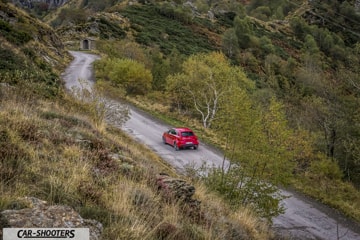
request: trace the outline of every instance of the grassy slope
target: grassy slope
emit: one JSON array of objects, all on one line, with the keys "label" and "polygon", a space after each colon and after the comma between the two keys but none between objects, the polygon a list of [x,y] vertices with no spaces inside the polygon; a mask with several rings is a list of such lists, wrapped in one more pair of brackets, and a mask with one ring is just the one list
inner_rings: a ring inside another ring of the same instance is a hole
[{"label": "grassy slope", "polygon": [[[272,238],[267,225],[252,214],[249,209],[231,210],[223,201],[207,191],[201,183],[194,183],[196,188],[195,198],[202,202],[200,211],[190,212],[180,203],[165,201],[154,186],[155,176],[161,171],[177,177],[176,173],[155,154],[145,147],[137,143],[119,130],[99,123],[92,106],[82,104],[63,93],[60,84],[52,84],[57,81],[56,74],[66,65],[60,61],[56,71],[50,71],[52,62],[43,61],[55,50],[62,53],[63,49],[52,48],[48,50],[46,42],[29,40],[25,46],[38,46],[37,51],[30,56],[22,53],[22,45],[17,45],[4,35],[12,32],[16,28],[12,28],[2,36],[2,53],[9,51],[15,56],[19,56],[14,63],[14,69],[1,68],[0,83],[7,83],[0,86],[0,211],[11,208],[19,197],[34,196],[54,204],[66,204],[78,211],[83,217],[98,220],[104,224],[104,239],[246,239],[267,239]],[[21,18],[29,19],[23,25],[31,24],[34,28],[38,22],[15,9],[11,9],[12,19]],[[32,77],[26,78],[22,75],[12,74],[19,71],[18,66],[37,70]],[[49,82],[48,74],[54,75],[54,82]],[[49,95],[49,85],[55,91]],[[44,38],[50,37],[52,33],[49,28],[50,35],[44,34]],[[17,65],[21,62],[26,65]]]},{"label": "grassy slope", "polygon": [[104,239],[138,239],[156,239],[161,236],[178,239],[221,239],[225,235],[229,239],[270,239],[267,227],[245,208],[234,212],[227,208],[225,203],[207,191],[200,183],[196,183],[196,198],[202,202],[201,212],[189,212],[179,203],[164,201],[154,185],[156,173],[165,172],[177,178],[173,170],[168,166],[155,154],[145,147],[137,143],[118,129],[96,127],[92,122],[93,116],[87,112],[87,107],[68,97],[52,102],[34,98],[24,100],[16,89],[12,90],[2,87],[1,92],[0,127],[1,190],[0,211],[9,208],[19,197],[34,196],[52,203],[69,205],[79,212],[85,218],[96,219],[104,224]]},{"label": "grassy slope", "polygon": [[[153,186],[148,184],[153,178],[157,171],[171,171],[160,163],[160,166],[155,168],[154,172],[138,174],[137,170],[135,171],[136,180],[126,181],[123,174],[118,174],[112,177],[120,181],[105,186],[106,192],[110,192],[112,196],[104,195],[103,191],[99,191],[98,181],[94,180],[88,170],[84,170],[85,174],[81,177],[85,179],[85,186],[77,179],[74,183],[79,187],[76,189],[66,189],[70,192],[52,192],[52,189],[59,189],[74,179],[63,179],[63,173],[59,173],[59,180],[43,177],[41,181],[47,185],[48,190],[41,189],[32,193],[40,197],[50,193],[47,200],[51,202],[67,203],[81,212],[84,217],[89,217],[97,219],[104,222],[106,226],[105,233],[110,239],[116,236],[123,236],[122,231],[129,235],[139,239],[144,232],[150,232],[149,238],[161,233],[149,230],[155,226],[150,222],[149,218],[154,218],[158,220],[155,229],[170,229],[175,229],[174,234],[183,234],[187,232],[199,238],[211,236],[205,234],[212,234],[212,236],[220,236],[217,234],[229,234],[230,229],[222,229],[224,223],[216,220],[210,220],[218,230],[205,228],[201,223],[195,223],[184,217],[179,209],[166,206],[167,211],[165,212],[158,210],[163,207],[153,207],[164,204],[158,197],[157,193],[153,191]],[[15,109],[23,107],[25,109],[15,116],[19,119],[23,119],[28,118],[26,112],[36,111],[33,116],[38,116],[30,121],[46,126],[45,122],[50,126],[63,121],[58,119],[66,119],[65,124],[72,124],[74,128],[79,128],[73,121],[90,126],[81,130],[91,137],[89,141],[86,137],[84,140],[91,143],[93,138],[107,139],[103,151],[107,152],[115,146],[115,150],[119,146],[125,146],[129,149],[129,143],[130,139],[124,137],[119,140],[111,141],[120,136],[110,134],[109,136],[107,131],[103,132],[92,125],[90,120],[91,116],[85,114],[79,117],[74,117],[77,113],[72,111],[68,112],[61,108],[55,111],[49,111],[46,102],[35,111],[30,103],[26,108],[16,101],[9,100],[1,119],[8,114],[8,109]],[[238,227],[245,230],[246,234],[255,238],[267,238],[265,227],[256,219],[246,214],[241,216],[237,213],[231,214],[224,203],[205,192],[207,190],[200,185],[197,189],[198,192],[196,197],[202,200],[206,210],[212,217],[217,208],[222,209],[220,215],[225,216],[231,221],[231,226]],[[192,35],[192,39],[199,39],[198,47],[186,46],[192,43],[184,42],[173,35],[163,48],[171,50],[172,44],[180,43],[185,45],[179,49],[184,49],[183,53],[187,54],[198,51],[202,51],[202,48],[206,49],[206,45],[201,45],[210,34],[213,38],[218,41],[219,35],[203,29],[194,23],[190,29],[181,25],[172,26],[178,31],[175,35],[185,32],[185,36],[192,34],[201,32],[206,34]],[[151,206],[158,212],[151,212],[150,216],[143,212],[137,212],[138,207],[132,205],[133,194],[133,189],[140,189],[140,194],[155,200],[156,204]],[[48,156],[48,159],[60,159],[64,156],[65,160],[69,155],[79,153],[79,146],[75,145],[70,145],[70,150],[59,143],[60,149],[51,154],[47,152],[37,152],[36,155],[41,156]],[[130,145],[135,147],[130,150],[125,158],[131,162],[142,162],[144,153],[150,154],[140,146],[133,142]],[[18,184],[18,192],[12,193],[8,191],[3,192],[6,197],[0,205],[4,208],[18,196],[24,195],[26,187],[22,184]],[[43,131],[52,133],[60,138],[55,138],[54,142],[60,143],[65,139],[62,132],[70,129],[62,129],[58,132],[55,128],[49,128],[45,127]],[[135,166],[136,169],[147,169],[150,163],[151,167],[160,160],[153,156],[148,158],[149,162]],[[98,156],[92,152],[81,152],[74,156],[70,156],[71,159],[82,159],[91,155]],[[88,162],[80,162],[78,166],[70,160],[66,160],[66,164],[72,169],[76,168],[80,165]],[[157,42],[162,31],[149,30],[154,34],[151,38]],[[133,169],[133,166],[126,161],[125,164],[121,160],[116,162],[122,167]],[[33,161],[35,168],[39,168],[39,161],[43,164],[43,157],[38,159],[34,158]],[[13,122],[11,126],[16,127],[25,126],[30,123],[23,123],[21,120],[19,126],[17,122]],[[130,225],[136,221],[140,221],[139,228],[130,229]],[[45,121],[43,117],[38,118],[44,110],[46,115],[53,116]],[[121,204],[115,204],[110,202],[114,199],[122,199]],[[117,189],[124,187],[124,194],[120,195]],[[32,125],[24,129],[36,129],[36,125]],[[57,165],[49,166],[47,169],[57,169]],[[115,224],[121,225],[124,224],[124,228],[118,229]],[[35,175],[46,175],[45,172],[37,172]],[[77,205],[77,202],[86,203],[85,206]],[[116,219],[112,222],[107,222],[110,217]],[[161,23],[164,27],[168,24],[165,20]],[[283,40],[279,34],[279,46]],[[15,119],[3,118],[7,121],[11,122]],[[66,140],[72,142],[77,141],[76,138]],[[13,149],[22,149],[22,147],[18,148],[15,144]],[[152,9],[148,9],[149,12],[155,14]],[[35,148],[30,152],[35,152],[39,150]],[[21,163],[15,163],[15,166],[21,166]],[[318,192],[319,199],[324,200]],[[122,136],[122,132],[114,131]],[[20,133],[16,132],[12,135],[16,136]],[[287,43],[286,48],[292,48]],[[57,147],[51,145],[50,147],[57,149]],[[215,201],[206,201],[211,198]],[[349,205],[350,212],[353,207]],[[136,11],[131,13],[137,15]],[[101,206],[105,201],[107,204]],[[107,136],[112,140],[108,141]],[[141,20],[146,21],[144,17]],[[2,189],[10,189],[6,187]],[[169,218],[170,214],[173,218]],[[65,152],[63,148],[67,149]],[[35,174],[31,173],[30,176]]]}]

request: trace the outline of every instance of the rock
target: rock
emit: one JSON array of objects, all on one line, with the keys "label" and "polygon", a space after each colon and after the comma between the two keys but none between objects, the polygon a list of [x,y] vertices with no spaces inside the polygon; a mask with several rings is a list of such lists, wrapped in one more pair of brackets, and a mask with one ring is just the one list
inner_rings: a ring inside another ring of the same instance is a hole
[{"label": "rock", "polygon": [[169,201],[173,200],[178,201],[182,204],[182,210],[184,214],[190,217],[193,221],[198,222],[204,218],[203,213],[201,210],[201,201],[192,198],[195,192],[195,187],[187,183],[183,180],[171,177],[167,174],[161,173],[156,176],[156,183],[159,191],[161,191],[163,196],[165,200]]},{"label": "rock", "polygon": [[190,202],[191,199],[195,192],[195,187],[187,183],[183,180],[174,178],[171,177],[166,174],[160,174],[156,176],[156,181],[158,189],[158,190],[162,190],[162,191],[165,195],[165,197],[170,198],[181,199],[185,201],[186,202]]},{"label": "rock", "polygon": [[0,239],[2,239],[2,229],[5,228],[89,228],[90,236],[90,240],[101,240],[101,235],[103,228],[102,224],[94,220],[84,219],[76,212],[71,207],[63,205],[48,205],[47,202],[41,200],[33,197],[26,197],[20,201],[23,201],[30,207],[17,210],[5,210],[0,213]]},{"label": "rock", "polygon": [[22,6],[20,7],[32,9],[34,6],[34,4],[41,3],[45,4],[48,8],[48,9],[52,9],[57,8],[65,4],[69,0],[13,0],[12,2],[17,5]]},{"label": "rock", "polygon": [[212,22],[215,18],[215,15],[211,10],[209,11],[208,12],[208,17]]}]

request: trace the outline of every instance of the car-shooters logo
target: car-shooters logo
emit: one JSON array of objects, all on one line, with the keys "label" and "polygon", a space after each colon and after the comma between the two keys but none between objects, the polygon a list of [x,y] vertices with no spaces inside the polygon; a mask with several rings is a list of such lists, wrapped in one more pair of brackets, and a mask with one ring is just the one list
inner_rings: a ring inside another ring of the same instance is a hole
[{"label": "car-shooters logo", "polygon": [[89,240],[89,228],[3,228],[3,240],[13,240],[24,239],[31,240],[40,239],[44,240],[49,239],[56,239],[61,240],[61,239],[84,240]]}]

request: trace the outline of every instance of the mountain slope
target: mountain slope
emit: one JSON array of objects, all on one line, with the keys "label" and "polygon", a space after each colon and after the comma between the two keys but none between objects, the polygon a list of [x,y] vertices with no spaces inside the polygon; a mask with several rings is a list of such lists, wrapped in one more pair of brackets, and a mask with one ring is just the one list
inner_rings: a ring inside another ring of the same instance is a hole
[{"label": "mountain slope", "polygon": [[[114,1],[106,1],[105,12],[85,7],[78,1],[71,1],[72,5],[63,5],[49,21],[68,48],[77,49],[79,40],[85,37],[95,38],[97,42],[97,51],[113,58],[130,58],[143,63],[151,70],[154,77],[153,90],[145,101],[151,105],[163,105],[165,110],[170,104],[172,112],[181,112],[187,119],[197,119],[195,111],[186,105],[167,102],[166,77],[181,71],[181,62],[189,56],[199,52],[224,51],[235,66],[241,66],[257,87],[254,97],[266,112],[271,97],[275,97],[284,104],[290,125],[296,130],[300,128],[310,131],[315,140],[313,156],[306,151],[300,153],[299,163],[293,173],[300,179],[298,185],[303,184],[303,191],[333,206],[339,207],[343,198],[347,201],[344,208],[348,215],[358,217],[358,198],[351,184],[347,185],[343,180],[359,183],[359,166],[358,162],[359,144],[359,115],[355,114],[359,101],[359,45],[354,37],[347,37],[348,29],[356,33],[356,24],[344,30],[335,26],[343,22],[329,21],[333,24],[325,24],[311,13],[315,10],[306,3],[303,10],[297,12],[295,8],[288,12],[288,18],[275,19],[274,6],[256,6],[249,4],[257,1],[248,1],[246,9],[233,11],[225,10],[225,5],[219,4],[213,14],[195,11],[192,5],[159,3],[110,4]],[[58,94],[60,83],[54,66],[60,70],[63,66],[61,57],[67,57],[61,44],[57,44],[56,35],[48,34],[49,29],[27,15],[10,7],[1,5],[2,9],[9,8],[10,14],[2,13],[1,38],[5,42],[0,54],[11,61],[1,61],[1,81],[13,84],[26,83],[25,89],[34,83],[40,87],[35,90],[48,97]],[[107,207],[91,205],[90,214],[100,214],[99,218],[112,216]],[[85,195],[97,198],[98,189],[85,188]],[[322,153],[332,161],[327,165],[319,159],[317,153]],[[190,234],[205,234],[201,226],[196,225],[196,231]],[[237,39],[234,45],[224,45],[225,40]],[[333,163],[341,167],[343,175],[339,174]],[[59,133],[59,138],[53,141],[69,140]],[[59,114],[68,120],[69,116],[61,110]],[[186,226],[180,225],[181,233],[188,231]],[[10,16],[18,13],[20,21]],[[42,30],[31,29],[29,23]],[[173,230],[173,222],[167,226]],[[234,52],[227,51],[234,46]],[[134,220],[129,216],[129,224]],[[74,126],[65,121],[65,125]],[[43,32],[49,35],[42,37]],[[55,47],[47,50],[47,46]],[[341,9],[336,5],[334,9]]]},{"label": "mountain slope", "polygon": [[52,28],[15,7],[2,1],[0,3],[0,38],[1,42],[0,51],[0,74],[1,82],[6,83],[21,83],[25,86],[32,83],[38,85],[38,93],[48,96],[53,96],[57,94],[60,84],[59,73],[66,65],[69,58],[68,54],[65,50],[62,42]]},{"label": "mountain slope", "polygon": [[[153,98],[153,104],[161,104],[172,111],[181,113],[192,119],[199,119],[197,112],[189,101],[181,96],[169,100],[166,89],[167,77],[182,72],[182,63],[192,54],[215,51],[222,51],[227,56],[234,66],[239,66],[257,86],[252,96],[264,113],[268,110],[269,103],[273,97],[283,104],[287,122],[293,131],[307,131],[312,147],[312,156],[298,156],[298,167],[293,171],[300,182],[306,179],[302,184],[303,191],[333,206],[338,206],[337,197],[332,197],[325,193],[325,198],[320,192],[329,190],[323,189],[337,171],[324,166],[319,170],[317,153],[321,153],[331,162],[337,164],[341,171],[340,177],[343,183],[358,186],[360,182],[359,148],[360,138],[358,123],[359,115],[353,113],[358,111],[357,106],[360,102],[360,71],[360,45],[356,34],[360,22],[359,13],[354,1],[277,1],[216,2],[206,6],[196,3],[177,2],[172,4],[165,2],[129,2],[113,3],[107,2],[105,9],[99,12],[89,7],[64,11],[53,26],[67,39],[77,35],[93,37],[97,40],[97,50],[111,58],[130,58],[146,65],[153,75],[152,91],[147,97]],[[320,184],[309,190],[307,182],[310,171],[319,172],[317,177],[326,176]],[[351,199],[337,191],[334,183],[334,193],[340,194],[339,198]],[[78,18],[77,12],[83,13],[85,17]],[[349,214],[354,215],[354,210],[346,210]],[[348,204],[344,204],[343,208],[347,209]],[[330,12],[328,17],[324,12]],[[105,80],[112,80],[107,76]]]},{"label": "mountain slope", "polygon": [[[26,210],[29,206],[23,203],[21,199],[28,196],[45,200],[51,205],[69,205],[83,217],[99,221],[104,226],[102,234],[103,239],[199,239],[220,238],[224,236],[228,239],[271,239],[272,235],[267,224],[256,217],[249,209],[231,210],[224,201],[208,192],[201,183],[196,183],[196,193],[193,186],[189,185],[155,154],[145,147],[137,143],[118,129],[106,125],[96,101],[88,103],[81,102],[64,93],[57,75],[66,63],[64,48],[50,29],[25,13],[9,5],[1,3],[1,53],[8,61],[1,61],[0,74],[0,197],[0,228],[12,226],[2,214],[2,211],[17,208]],[[171,176],[162,175],[163,185],[179,191],[181,197],[188,188],[186,200],[173,198],[166,188],[163,195],[156,184],[158,173],[166,173]],[[33,216],[20,216],[25,221]],[[20,30],[23,23],[26,27],[25,31]],[[32,27],[31,34],[27,31]]]}]

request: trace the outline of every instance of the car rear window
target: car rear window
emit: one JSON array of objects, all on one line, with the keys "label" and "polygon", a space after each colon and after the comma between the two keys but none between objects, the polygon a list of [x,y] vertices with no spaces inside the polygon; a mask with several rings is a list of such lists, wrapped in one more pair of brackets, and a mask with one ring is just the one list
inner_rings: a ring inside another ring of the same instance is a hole
[{"label": "car rear window", "polygon": [[190,131],[185,131],[187,132],[183,132],[182,131],[181,136],[185,137],[194,136],[194,133]]}]

